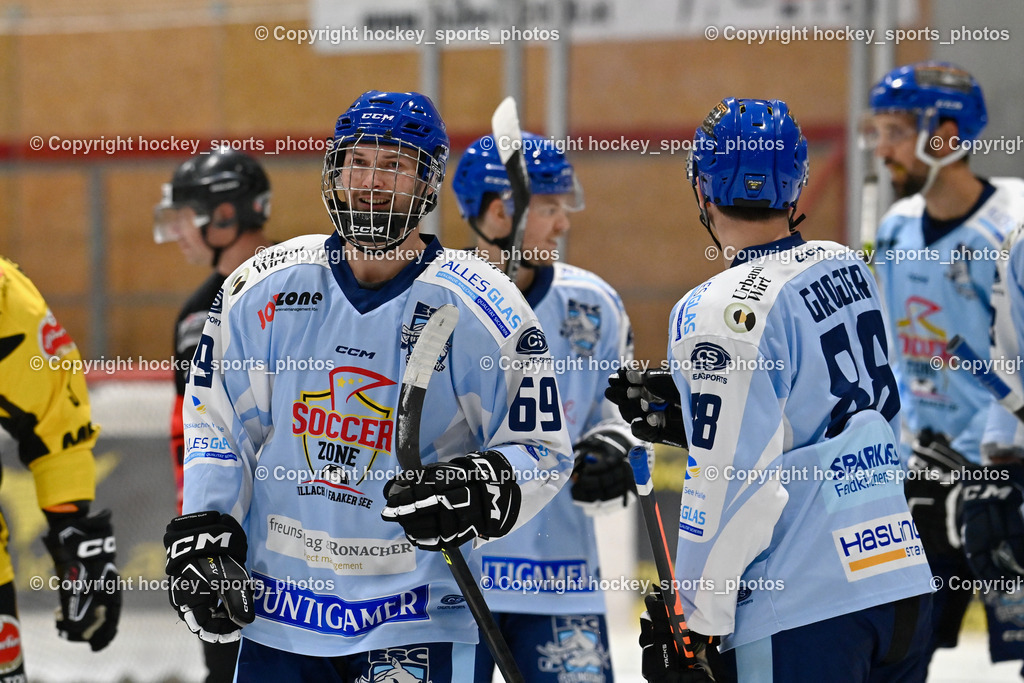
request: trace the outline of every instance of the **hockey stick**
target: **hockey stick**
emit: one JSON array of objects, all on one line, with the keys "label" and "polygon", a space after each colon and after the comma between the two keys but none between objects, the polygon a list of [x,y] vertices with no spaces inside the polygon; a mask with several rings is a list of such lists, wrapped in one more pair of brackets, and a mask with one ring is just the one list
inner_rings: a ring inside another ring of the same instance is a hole
[{"label": "hockey stick", "polygon": [[863,251],[866,262],[870,265],[873,261],[876,235],[877,231],[878,177],[874,167],[874,160],[869,158],[868,162],[869,166],[863,182],[861,200],[861,221],[859,239],[860,243],[859,248]]},{"label": "hockey stick", "polygon": [[497,107],[492,117],[492,130],[498,152],[509,179],[513,204],[512,229],[508,240],[509,250],[505,262],[505,272],[514,284],[521,264],[522,248],[531,193],[530,183],[524,155],[522,136],[514,97],[507,97]]},{"label": "hockey stick", "polygon": [[961,336],[955,335],[947,345],[947,351],[951,354],[957,356],[968,365],[968,369],[982,385],[992,393],[998,403],[1024,422],[1024,399],[994,373]]},{"label": "hockey stick", "polygon": [[687,660],[687,666],[691,666],[695,657],[691,644],[690,632],[685,621],[681,600],[675,588],[674,571],[658,505],[653,493],[654,489],[648,461],[648,446],[638,445],[630,449],[629,458],[633,472],[644,521],[653,552],[659,581],[669,617],[677,652]]},{"label": "hockey stick", "polygon": [[[422,469],[420,454],[420,424],[427,386],[447,342],[459,319],[459,309],[450,303],[438,308],[424,325],[410,355],[402,381],[396,424],[396,456],[403,470],[415,471]],[[471,572],[460,549],[443,546],[441,551],[468,605],[500,673],[508,683],[522,683],[524,680]]]}]

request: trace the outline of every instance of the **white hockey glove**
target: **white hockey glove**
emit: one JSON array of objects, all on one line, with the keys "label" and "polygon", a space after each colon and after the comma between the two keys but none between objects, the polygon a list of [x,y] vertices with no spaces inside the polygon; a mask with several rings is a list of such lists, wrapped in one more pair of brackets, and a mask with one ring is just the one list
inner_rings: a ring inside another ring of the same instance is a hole
[{"label": "white hockey glove", "polygon": [[204,641],[214,643],[234,642],[239,639],[241,627],[255,620],[253,585],[244,565],[247,554],[247,540],[244,531],[233,517],[213,511],[207,511],[174,518],[168,526],[164,538],[167,555],[165,570],[169,577],[169,598],[172,605],[191,630]]}]

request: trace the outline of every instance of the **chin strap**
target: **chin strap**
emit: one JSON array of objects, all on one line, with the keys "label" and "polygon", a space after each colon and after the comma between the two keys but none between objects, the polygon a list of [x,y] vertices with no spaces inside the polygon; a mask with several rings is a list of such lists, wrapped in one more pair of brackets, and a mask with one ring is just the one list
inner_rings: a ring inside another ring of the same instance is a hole
[{"label": "chin strap", "polygon": [[929,191],[941,169],[965,157],[968,151],[966,147],[962,146],[945,157],[937,158],[927,153],[927,142],[932,136],[926,129],[920,128],[918,134],[915,149],[915,156],[929,167],[927,178],[919,193],[923,196]]},{"label": "chin strap", "polygon": [[710,219],[698,193],[697,188],[695,184],[691,184],[692,189],[699,209],[699,218],[701,223],[705,228],[713,241],[720,252],[723,250],[722,245],[712,229],[710,223]]},{"label": "chin strap", "polygon": [[211,267],[216,269],[219,264],[222,255],[225,250],[233,246],[241,237],[244,231],[236,221],[217,225],[216,227],[222,229],[234,225],[236,229],[235,237],[227,245],[216,247],[210,244],[207,239],[208,229],[212,222],[208,221],[200,228],[200,235],[205,245],[210,248],[213,252]]},{"label": "chin strap", "polygon": [[806,214],[801,214],[794,219],[796,212],[796,204],[794,203],[791,207],[790,213],[788,217],[790,234],[796,232],[796,228],[806,219]]},{"label": "chin strap", "polygon": [[[511,233],[507,236],[503,238],[491,238],[484,234],[477,224],[477,219],[473,218],[468,221],[471,228],[481,240],[493,246],[497,246],[503,254],[512,252],[512,237]],[[539,266],[524,259],[520,261],[520,267],[535,269]]]}]

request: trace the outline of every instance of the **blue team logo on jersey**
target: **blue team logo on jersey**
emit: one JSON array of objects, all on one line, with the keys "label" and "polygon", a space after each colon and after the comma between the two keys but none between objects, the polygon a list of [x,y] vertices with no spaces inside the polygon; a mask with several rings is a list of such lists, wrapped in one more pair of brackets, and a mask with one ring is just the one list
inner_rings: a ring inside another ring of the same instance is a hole
[{"label": "blue team logo on jersey", "polygon": [[708,342],[701,342],[696,344],[691,354],[690,359],[692,365],[692,369],[696,371],[713,372],[717,372],[726,369],[731,362],[731,357],[721,346]]},{"label": "blue team logo on jersey", "polygon": [[553,640],[536,648],[541,655],[537,661],[539,671],[558,674],[558,678],[580,683],[604,683],[606,670],[610,668],[610,656],[600,639],[600,622],[596,616],[552,616]]},{"label": "blue team logo on jersey", "polygon": [[429,649],[425,647],[416,647],[410,648],[397,647],[370,651],[366,674],[356,679],[356,683],[429,683],[431,679],[429,675]]},{"label": "blue team logo on jersey", "polygon": [[[406,360],[407,362],[424,326],[432,314],[436,311],[438,307],[432,307],[418,300],[414,308],[412,319],[408,325],[403,323],[401,337],[401,349],[406,350]],[[446,342],[442,352],[435,364],[434,372],[440,372],[444,370],[444,362],[450,350],[451,339]]]},{"label": "blue team logo on jersey", "polygon": [[549,348],[544,334],[539,327],[533,326],[523,331],[518,340],[516,346],[516,353],[520,355],[541,355],[548,352]]},{"label": "blue team logo on jersey", "polygon": [[560,331],[561,336],[567,338],[574,352],[581,356],[589,357],[593,355],[601,334],[601,313],[599,305],[593,305],[569,299],[567,303],[566,317],[562,324]]}]

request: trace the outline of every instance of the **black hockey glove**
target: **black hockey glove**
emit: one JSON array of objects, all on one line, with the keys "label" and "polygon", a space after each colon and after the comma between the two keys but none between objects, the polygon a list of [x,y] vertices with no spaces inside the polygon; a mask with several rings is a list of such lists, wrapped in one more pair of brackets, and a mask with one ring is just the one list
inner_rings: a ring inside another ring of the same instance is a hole
[{"label": "black hockey glove", "polygon": [[233,517],[213,511],[207,511],[174,518],[167,527],[164,539],[167,556],[165,570],[169,577],[169,598],[171,604],[192,631],[204,641],[214,643],[234,642],[239,639],[241,627],[255,620],[252,582],[244,566],[247,554],[247,540],[244,531]]},{"label": "black hockey glove", "polygon": [[605,391],[605,397],[617,406],[621,415],[631,426],[632,433],[641,440],[685,448],[687,444],[682,416],[679,392],[675,385],[670,371],[660,370],[640,371],[621,367],[616,374],[609,377],[609,386]]},{"label": "black hockey glove", "polygon": [[587,515],[593,516],[625,507],[628,503],[630,492],[637,493],[632,470],[628,460],[629,450],[636,442],[627,426],[615,419],[598,424],[584,435],[574,449],[574,464],[571,493],[575,503],[581,507]]},{"label": "black hockey glove", "polygon": [[963,544],[968,563],[976,576],[984,580],[1007,579],[1012,580],[1024,575],[1024,519],[1021,508],[1024,498],[1024,464],[986,466],[984,480],[962,484],[962,516]]},{"label": "black hockey glove", "polygon": [[964,469],[978,467],[951,447],[946,435],[926,429],[918,434],[913,444],[913,452],[908,461],[908,475],[904,488],[910,510],[927,555],[933,559],[943,555],[960,555],[960,540],[956,522],[956,511],[961,491],[959,480]]},{"label": "black hockey glove", "polygon": [[457,546],[475,537],[489,539],[504,536],[514,527],[520,510],[521,492],[512,467],[498,451],[487,451],[482,453],[474,452],[447,462],[429,464],[418,470],[406,470],[386,483],[383,493],[388,501],[381,514],[383,520],[400,522],[408,539],[417,547],[427,550],[440,550],[442,546]]},{"label": "black hockey glove", "polygon": [[694,654],[693,663],[688,665],[684,663],[685,658],[678,654],[672,633],[668,610],[661,593],[656,590],[645,598],[646,611],[640,617],[641,634],[638,641],[642,648],[642,674],[647,683],[704,683],[716,681],[713,668],[719,655],[714,639],[690,631],[690,642]]},{"label": "black hockey glove", "polygon": [[97,514],[53,523],[42,541],[53,558],[57,575],[60,579],[60,607],[56,615],[56,624],[60,636],[70,641],[89,642],[92,651],[103,650],[116,636],[122,601],[120,579],[115,563],[116,544],[111,523],[111,511],[105,510]]}]

